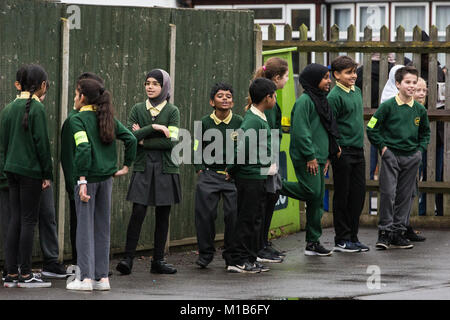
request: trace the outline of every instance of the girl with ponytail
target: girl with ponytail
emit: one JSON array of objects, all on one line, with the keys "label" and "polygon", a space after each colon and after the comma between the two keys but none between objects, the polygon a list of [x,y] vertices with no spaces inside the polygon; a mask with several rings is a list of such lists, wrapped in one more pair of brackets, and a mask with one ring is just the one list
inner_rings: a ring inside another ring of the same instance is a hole
[{"label": "girl with ponytail", "polygon": [[[34,232],[38,219],[40,198],[43,189],[48,188],[53,177],[53,171],[47,127],[47,119],[44,105],[40,102],[40,98],[45,95],[48,85],[47,72],[40,65],[29,65],[21,69],[19,82],[21,90],[19,97],[7,106],[2,112],[0,127],[0,171],[6,173],[9,188],[11,216],[6,237],[6,243],[5,260],[8,273],[4,282],[4,287],[49,287],[52,283],[44,281],[34,274],[31,269]],[[20,275],[18,268],[20,264]]]},{"label": "girl with ponytail", "polygon": [[[130,131],[115,118],[110,94],[99,81],[91,79],[83,79],[78,82],[74,97],[75,109],[80,111],[69,119],[69,126],[72,132],[75,142],[73,170],[73,181],[77,181],[74,191],[77,220],[76,236],[77,264],[80,269],[80,278],[68,283],[66,288],[70,290],[90,291],[95,290],[110,290],[108,275],[109,267],[110,232],[110,219],[112,184],[113,178],[127,174],[128,170],[135,158],[136,154],[137,140]],[[125,147],[124,164],[121,170],[117,170],[117,160],[116,139],[122,140]]]}]

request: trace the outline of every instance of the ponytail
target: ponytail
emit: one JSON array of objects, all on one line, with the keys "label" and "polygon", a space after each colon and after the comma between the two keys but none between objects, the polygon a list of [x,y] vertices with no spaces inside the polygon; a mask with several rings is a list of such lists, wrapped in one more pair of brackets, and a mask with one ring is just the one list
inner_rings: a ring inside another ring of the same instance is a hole
[{"label": "ponytail", "polygon": [[23,117],[22,121],[22,125],[25,131],[27,131],[29,126],[29,120],[28,122],[31,106],[32,98],[35,91],[34,90],[30,90],[30,95],[26,103],[24,116]]}]

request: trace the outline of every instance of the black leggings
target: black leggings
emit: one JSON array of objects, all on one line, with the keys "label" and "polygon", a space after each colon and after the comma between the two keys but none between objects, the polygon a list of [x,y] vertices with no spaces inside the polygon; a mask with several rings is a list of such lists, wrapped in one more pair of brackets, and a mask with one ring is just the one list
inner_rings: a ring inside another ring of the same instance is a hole
[{"label": "black leggings", "polygon": [[[164,259],[164,252],[169,226],[169,218],[171,206],[157,206],[155,209],[155,222],[154,245],[153,261]],[[147,210],[147,206],[135,203],[133,203],[132,215],[131,215],[127,231],[127,234],[125,252],[126,256],[134,258],[137,245],[140,235],[141,229]]]},{"label": "black leggings", "polygon": [[35,228],[38,221],[39,206],[42,189],[42,180],[31,178],[17,174],[7,173],[9,192],[10,207],[11,213],[6,240],[5,262],[9,274],[17,274],[19,264],[21,267],[21,274],[24,275],[31,273],[32,261],[32,252]]}]

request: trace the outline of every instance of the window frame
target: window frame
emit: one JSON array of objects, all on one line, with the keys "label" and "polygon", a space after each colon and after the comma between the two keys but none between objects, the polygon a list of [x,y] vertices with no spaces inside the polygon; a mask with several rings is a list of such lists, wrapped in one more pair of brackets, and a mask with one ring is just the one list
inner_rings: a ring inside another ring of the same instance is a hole
[{"label": "window frame", "polygon": [[[361,7],[367,7],[371,5],[376,5],[380,7],[384,7],[385,9],[385,18],[384,25],[389,28],[389,3],[385,2],[378,3],[370,2],[364,2],[362,3],[357,3],[356,10],[356,21],[357,41],[361,41],[360,39],[364,37],[364,31],[360,32],[361,24],[361,20],[360,22],[361,15],[360,13]],[[373,30],[372,34],[372,38],[379,38],[380,36],[380,32],[374,32]]]},{"label": "window frame", "polygon": [[[347,3],[345,4],[332,4],[330,7],[331,13],[330,24],[330,28],[335,25],[335,9],[350,9],[350,14],[351,18],[350,20],[351,24],[355,25],[355,3]],[[339,30],[339,39],[342,40],[346,40],[347,38],[347,28],[345,31]]]},{"label": "window frame", "polygon": [[[396,33],[395,15],[395,11],[397,7],[424,7],[425,9],[425,28],[424,30],[428,35],[429,31],[429,25],[430,23],[429,18],[430,10],[429,3],[427,2],[392,2],[391,5],[391,10],[390,14],[391,20],[390,19],[391,26],[391,30],[390,35],[391,39],[395,39]],[[412,37],[413,35],[413,30],[406,30],[405,28],[405,37]]]},{"label": "window frame", "polygon": [[251,4],[246,5],[244,4],[235,4],[237,5],[232,5],[233,9],[239,9],[243,10],[248,9],[250,10],[255,9],[264,9],[277,8],[282,9],[282,18],[280,19],[255,19],[254,22],[256,24],[283,24],[284,26],[286,19],[286,9],[284,4],[263,4],[265,5]]},{"label": "window frame", "polygon": [[[441,6],[450,7],[450,1],[445,1],[443,2],[433,2],[432,5],[432,21],[431,25],[436,25],[437,19],[437,7]],[[441,37],[443,36],[444,37],[446,36],[446,32],[445,29],[447,26],[444,29],[444,31],[440,31],[438,28],[438,36]]]},{"label": "window frame", "polygon": [[[304,10],[309,9],[310,13],[310,27],[308,31],[308,35],[307,36],[313,40],[315,40],[316,20],[316,5],[314,4],[287,4],[286,7],[286,23],[292,26],[292,10]],[[292,33],[292,37],[295,38],[299,38],[300,34],[301,33],[297,30],[293,29]]]}]

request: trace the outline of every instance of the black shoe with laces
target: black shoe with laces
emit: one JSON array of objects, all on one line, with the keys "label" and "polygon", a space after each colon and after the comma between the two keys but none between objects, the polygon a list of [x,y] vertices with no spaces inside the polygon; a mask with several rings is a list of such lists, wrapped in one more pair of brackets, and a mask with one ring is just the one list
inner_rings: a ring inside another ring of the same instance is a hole
[{"label": "black shoe with laces", "polygon": [[332,251],[325,248],[319,243],[321,242],[309,242],[306,247],[304,253],[305,255],[310,256],[330,256],[332,253]]},{"label": "black shoe with laces", "polygon": [[56,262],[46,265],[44,265],[42,271],[42,276],[47,278],[51,278],[64,279],[68,276],[66,269],[63,264],[61,264]]},{"label": "black shoe with laces", "polygon": [[413,244],[406,238],[405,233],[404,231],[398,231],[393,234],[393,235],[390,248],[410,249],[413,248]]},{"label": "black shoe with laces", "polygon": [[227,271],[233,273],[260,273],[261,271],[262,270],[254,265],[256,264],[252,264],[249,262],[244,262],[241,266],[241,264],[230,265],[227,267]]},{"label": "black shoe with laces", "polygon": [[19,281],[19,276],[17,275],[14,277],[9,276],[11,275],[6,274],[5,277],[3,284],[4,287],[7,288],[12,288],[17,287],[18,279]]},{"label": "black shoe with laces", "polygon": [[22,275],[19,276],[19,281],[18,279],[17,287],[22,288],[44,288],[51,287],[51,282],[41,279],[40,274],[35,273],[31,273],[25,277]]},{"label": "black shoe with laces", "polygon": [[203,257],[199,256],[197,260],[194,262],[203,269],[204,268],[206,268],[211,261],[207,260]]},{"label": "black shoe with laces", "polygon": [[378,235],[378,240],[376,244],[376,248],[380,250],[385,250],[389,248],[391,243],[391,240],[392,236],[390,231],[384,230],[379,230]]},{"label": "black shoe with laces", "polygon": [[132,269],[133,265],[133,258],[129,257],[124,257],[118,264],[116,267],[116,270],[120,272],[120,273],[124,275],[128,275],[131,274]]},{"label": "black shoe with laces", "polygon": [[261,272],[265,272],[270,271],[270,268],[269,268],[261,263],[257,261],[255,261],[254,265],[255,267],[260,269]]},{"label": "black shoe with laces", "polygon": [[280,256],[276,255],[270,251],[265,248],[258,252],[257,260],[258,262],[273,263],[281,263],[283,260]]},{"label": "black shoe with laces", "polygon": [[405,235],[408,240],[416,242],[421,242],[426,240],[426,238],[416,233],[411,226],[408,226]]},{"label": "black shoe with laces", "polygon": [[160,260],[155,260],[157,261],[152,260],[151,264],[151,268],[150,272],[152,273],[165,274],[173,274],[177,272],[177,269],[172,266],[174,265],[169,264],[165,261],[162,259]]}]

